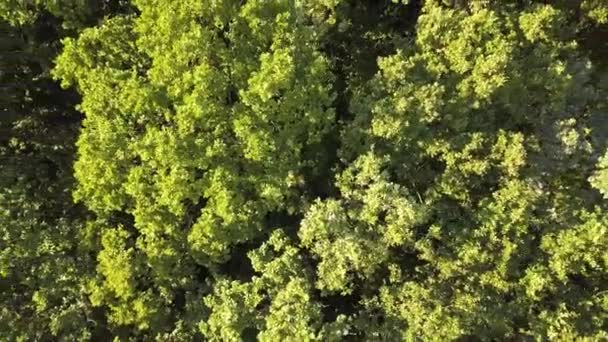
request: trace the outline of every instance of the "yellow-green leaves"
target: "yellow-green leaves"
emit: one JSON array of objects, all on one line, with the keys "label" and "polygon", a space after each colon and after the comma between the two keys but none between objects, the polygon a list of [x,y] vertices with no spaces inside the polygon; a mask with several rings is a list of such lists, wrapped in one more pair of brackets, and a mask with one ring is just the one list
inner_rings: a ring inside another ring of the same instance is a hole
[{"label": "yellow-green leaves", "polygon": [[358,160],[337,180],[344,198],[340,201],[336,200],[317,201],[309,210],[298,233],[304,247],[308,247],[320,261],[317,271],[317,287],[328,292],[339,292],[345,294],[352,292],[357,279],[369,279],[389,257],[391,247],[411,247],[416,232],[415,227],[425,219],[426,212],[423,204],[416,202],[402,186],[388,182],[386,173],[382,169],[385,161],[369,153]]},{"label": "yellow-green leaves", "polygon": [[526,39],[533,43],[540,42],[552,42],[559,38],[559,31],[564,23],[564,18],[562,13],[558,10],[550,6],[540,6],[531,11],[523,14],[519,18],[519,23],[524,35]]},{"label": "yellow-green leaves", "polygon": [[[239,6],[233,1],[219,1],[210,3],[141,1],[136,3],[142,13],[136,17],[111,19],[99,27],[83,31],[78,39],[65,41],[65,52],[59,58],[55,74],[65,85],[76,84],[83,95],[81,109],[87,116],[79,144],[79,156],[75,167],[80,186],[75,196],[97,212],[125,211],[134,215],[136,228],[146,235],[162,230],[161,225],[180,226],[183,233],[170,232],[171,239],[182,240],[185,233],[190,247],[200,261],[223,261],[233,243],[247,240],[260,233],[263,216],[274,210],[280,210],[299,196],[285,181],[288,175],[300,175],[303,168],[315,163],[316,154],[308,147],[320,143],[333,121],[331,85],[332,77],[326,60],[317,50],[315,38],[310,28],[293,20],[297,10],[280,1],[255,3]],[[188,219],[186,202],[204,204]],[[158,215],[177,222],[159,222]]]},{"label": "yellow-green leaves", "polygon": [[[553,6],[530,5],[523,11],[515,11],[511,5],[472,6],[469,13],[427,1],[418,22],[414,45],[399,49],[393,54],[379,59],[380,72],[363,88],[370,91],[351,102],[357,117],[344,130],[343,154],[350,163],[339,179],[340,200],[329,199],[313,204],[299,232],[303,243],[319,259],[317,288],[350,293],[373,282],[373,274],[387,268],[394,275],[390,285],[382,288],[380,298],[385,313],[402,321],[403,338],[441,338],[516,336],[512,321],[521,319],[535,322],[530,329],[533,336],[545,336],[567,328],[572,337],[597,332],[599,325],[572,328],[583,321],[574,312],[596,317],[600,310],[595,295],[605,287],[596,285],[604,270],[604,258],[597,253],[602,243],[599,225],[580,213],[583,207],[599,203],[588,183],[598,146],[592,143],[591,114],[602,109],[602,88],[593,86],[591,65],[564,30],[568,12]],[[559,310],[548,309],[538,314],[521,311],[521,307],[543,307],[544,299],[575,293],[590,304],[585,309],[575,300],[569,301]],[[409,252],[416,261],[396,268],[392,261],[399,248]],[[602,158],[590,183],[603,191],[602,179],[604,163]],[[359,175],[371,175],[360,192],[351,186],[359,181],[357,167],[364,169]],[[580,289],[569,270],[583,270],[581,283],[597,286]],[[551,320],[565,314],[563,327]],[[383,156],[371,163],[370,155]],[[562,241],[570,247],[564,248],[556,241]]]},{"label": "yellow-green leaves", "polygon": [[589,178],[590,183],[604,195],[604,198],[608,198],[608,155],[605,155],[599,158],[599,161],[597,166],[598,170]]},{"label": "yellow-green leaves", "polygon": [[[70,195],[79,203],[77,224],[44,213],[45,203],[14,206],[60,177],[51,167],[24,173],[32,185],[15,192],[0,190],[0,236],[0,275],[17,285],[0,286],[0,299],[14,306],[0,311],[0,332],[26,312],[47,316],[45,329],[60,339],[62,330],[78,332],[80,339],[106,337],[121,340],[301,341],[326,340],[495,340],[600,338],[607,325],[605,204],[599,193],[608,194],[606,147],[601,123],[606,97],[600,47],[587,39],[604,29],[583,18],[604,22],[603,2],[476,1],[212,0],[133,0],[136,12],[114,16],[65,40],[53,74],[66,88],[73,87],[82,95],[78,109],[84,114],[73,169],[78,186]],[[39,148],[33,142],[56,127],[42,120],[34,133],[6,140],[12,161]],[[70,276],[61,281],[78,290],[54,290],[47,284],[57,270]],[[34,2],[55,14],[60,3],[87,7],[84,2]],[[0,133],[17,131],[12,117],[0,118]],[[81,328],[69,328],[70,317],[96,321]],[[1,97],[13,101],[30,96],[30,88]],[[63,253],[75,254],[60,263],[42,261]],[[27,15],[31,8],[10,4],[11,11]],[[65,234],[83,238],[77,243],[62,243]],[[11,294],[22,286],[28,289],[26,299]],[[29,73],[32,66],[22,62],[14,71]],[[8,178],[22,182],[21,173],[11,169]],[[17,57],[2,53],[1,65]],[[1,79],[22,80],[7,73],[0,73]],[[26,309],[10,311],[18,303],[27,302]],[[102,3],[122,7],[123,0]],[[37,19],[47,24],[48,12]],[[11,49],[17,33],[5,45]],[[22,263],[32,270],[20,273]]]},{"label": "yellow-green leaves", "polygon": [[99,254],[98,258],[99,262],[99,271],[105,278],[105,283],[107,288],[112,291],[115,296],[122,299],[128,299],[134,296],[135,284],[135,274],[139,271],[135,259],[135,251],[133,246],[127,246],[128,233],[123,229],[116,229],[114,230],[107,230],[103,233],[102,240],[103,249]]},{"label": "yellow-green leaves", "polygon": [[300,341],[316,341],[321,339],[317,336],[321,321],[320,305],[311,301],[310,286],[307,281],[295,278],[287,283],[283,289],[277,294],[269,308],[269,314],[265,321],[265,329],[258,335],[259,341],[295,340]]},{"label": "yellow-green leaves", "polygon": [[213,311],[206,322],[201,322],[201,330],[206,337],[211,341],[240,341],[243,333],[246,328],[255,327],[255,308],[262,299],[255,291],[253,285],[248,283],[242,284],[221,280],[215,283],[213,296],[205,297],[205,304]]},{"label": "yellow-green leaves", "polygon": [[299,251],[281,230],[275,230],[261,247],[248,254],[256,273],[249,282],[220,280],[215,285],[213,293],[205,298],[206,305],[212,310],[208,320],[200,325],[202,331],[207,338],[213,341],[237,341],[256,337],[264,341],[288,340],[309,341],[320,339],[319,332],[321,325],[321,306],[313,300],[310,275],[306,268]]},{"label": "yellow-green leaves", "polygon": [[[116,326],[133,325],[142,330],[161,331],[153,322],[165,316],[178,296],[175,288],[199,289],[204,277],[197,276],[196,269],[213,268],[228,260],[235,245],[263,237],[272,227],[266,225],[269,217],[304,211],[297,206],[308,201],[302,187],[328,166],[320,164],[320,146],[334,123],[332,73],[327,59],[321,52],[315,29],[300,16],[304,8],[285,1],[246,2],[228,0],[208,1],[134,1],[139,11],[137,15],[112,18],[97,27],[84,30],[77,38],[64,40],[64,52],[58,59],[54,74],[65,87],[74,85],[82,95],[80,109],[86,116],[78,144],[78,156],[74,167],[78,185],[74,197],[102,218],[112,220],[117,216],[126,217],[123,230],[102,229],[102,248],[98,257],[101,280],[90,289],[96,305],[110,307],[110,321]],[[234,321],[235,333],[224,329],[222,316],[214,323],[213,313],[204,333],[222,340],[238,338],[240,317]],[[287,285],[290,279],[276,279],[270,274],[272,265],[267,265],[266,277],[256,286]],[[273,309],[279,316],[283,306],[291,307],[285,298]],[[268,336],[288,335],[282,326]],[[226,297],[228,292],[242,292],[238,285],[217,296]],[[293,284],[295,292],[301,291],[308,281]],[[294,310],[298,310],[306,297],[303,293]],[[187,324],[195,324],[198,313]],[[209,301],[208,306],[225,305]],[[128,307],[133,307],[134,314],[128,315]]]},{"label": "yellow-green leaves", "polygon": [[583,222],[579,225],[552,235],[546,236],[543,240],[541,246],[546,253],[550,255],[549,267],[555,274],[557,278],[563,281],[570,274],[580,274],[588,276],[594,273],[604,273],[608,272],[608,254],[605,252],[608,247],[608,226],[603,213],[596,212],[583,214]]},{"label": "yellow-green leaves", "polygon": [[598,24],[604,24],[608,23],[608,5],[605,1],[601,0],[584,0],[581,5],[581,8],[586,15],[593,21]]}]

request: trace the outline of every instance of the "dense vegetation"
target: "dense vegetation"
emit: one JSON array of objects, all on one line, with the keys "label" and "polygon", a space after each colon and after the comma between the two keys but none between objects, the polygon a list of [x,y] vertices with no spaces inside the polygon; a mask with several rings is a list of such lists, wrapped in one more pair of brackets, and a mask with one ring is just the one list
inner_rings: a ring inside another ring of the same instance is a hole
[{"label": "dense vegetation", "polygon": [[608,1],[456,0],[102,0],[0,0],[0,341],[145,340],[174,341],[445,340],[608,340]]}]

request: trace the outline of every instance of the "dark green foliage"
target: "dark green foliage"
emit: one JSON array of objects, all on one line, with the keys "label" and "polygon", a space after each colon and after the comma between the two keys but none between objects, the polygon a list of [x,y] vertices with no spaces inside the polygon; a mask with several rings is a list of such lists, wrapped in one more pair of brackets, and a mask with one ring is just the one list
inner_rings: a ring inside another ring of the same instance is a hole
[{"label": "dark green foliage", "polygon": [[76,240],[83,225],[83,209],[71,203],[71,191],[73,183],[72,170],[74,147],[81,115],[73,109],[78,100],[74,93],[61,90],[50,78],[49,72],[56,45],[57,35],[52,17],[40,18],[34,29],[21,29],[2,24],[2,44],[0,77],[3,88],[0,117],[0,284],[0,300],[2,307],[0,314],[0,338],[10,340],[22,338],[27,340],[42,339],[47,335],[58,335],[75,338],[88,336],[89,325],[86,321],[88,312],[87,302],[79,290],[80,282],[92,260],[87,253],[79,254]]},{"label": "dark green foliage", "polygon": [[[80,100],[76,92],[63,90],[52,79],[50,73],[55,58],[61,46],[60,39],[71,32],[62,28],[61,19],[45,11],[40,12],[31,7],[31,19],[18,26],[8,25],[14,22],[10,11],[0,10],[0,121],[0,339],[9,341],[18,340],[53,340],[55,336],[67,340],[83,340],[104,332],[103,319],[95,312],[82,288],[87,278],[94,275],[95,258],[81,242],[86,234],[87,209],[72,202],[74,182],[72,167],[75,155],[75,144],[83,115],[74,108]],[[2,0],[0,7],[11,6]],[[95,18],[84,16],[91,21]]]}]

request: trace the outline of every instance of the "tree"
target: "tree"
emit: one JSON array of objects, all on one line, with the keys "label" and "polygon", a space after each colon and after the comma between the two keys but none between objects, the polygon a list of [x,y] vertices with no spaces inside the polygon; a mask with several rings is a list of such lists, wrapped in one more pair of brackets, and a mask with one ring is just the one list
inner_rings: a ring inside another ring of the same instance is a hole
[{"label": "tree", "polygon": [[63,90],[50,78],[50,70],[60,47],[60,37],[74,33],[76,28],[67,30],[62,27],[60,18],[34,8],[28,13],[33,16],[24,21],[12,11],[15,5],[25,3],[1,1],[0,6],[0,82],[3,88],[0,97],[0,339],[9,341],[20,340],[51,340],[57,338],[68,340],[81,340],[97,336],[104,330],[104,322],[92,308],[82,287],[87,278],[93,275],[94,260],[87,249],[78,242],[86,235],[85,222],[88,215],[84,207],[73,204],[71,192],[73,185],[72,165],[75,153],[74,142],[78,134],[82,115],[73,108],[79,100],[76,92]]},{"label": "tree", "polygon": [[[241,6],[237,1],[206,2],[137,1],[139,15],[118,17],[106,21],[100,26],[83,31],[78,38],[67,40],[54,72],[64,86],[75,84],[84,98],[80,108],[86,116],[79,139],[75,175],[79,183],[75,196],[102,218],[110,219],[116,215],[132,218],[121,227],[110,226],[100,233],[104,241],[99,256],[100,277],[92,293],[96,305],[110,305],[110,321],[118,325],[133,324],[136,328],[163,331],[170,327],[152,324],[156,320],[163,320],[178,290],[197,296],[203,290],[205,278],[197,268],[216,273],[218,265],[227,261],[235,245],[263,238],[270,232],[268,224],[276,217],[300,214],[309,197],[304,185],[327,166],[322,163],[321,144],[333,125],[331,75],[326,58],[317,49],[316,34],[301,16],[299,7],[287,1],[251,2]],[[146,314],[131,316],[128,311],[149,296],[141,305]],[[182,320],[182,308],[176,308],[171,316]],[[119,276],[102,270],[126,269]],[[118,257],[125,248],[129,255]]]},{"label": "tree", "polygon": [[[12,27],[0,62],[14,67],[0,78],[23,85],[2,94],[1,152],[10,162],[2,165],[1,213],[0,292],[3,339],[67,339],[259,341],[525,339],[599,340],[608,338],[608,247],[605,197],[608,193],[608,155],[605,119],[608,75],[604,58],[606,7],[602,1],[381,1],[332,0],[204,1],[135,0],[131,2],[3,2],[8,23],[40,28],[45,21],[56,30],[46,50],[28,48],[31,37]],[[63,88],[76,90],[82,98],[68,96],[46,77],[50,71]],[[68,112],[64,134],[45,134]],[[51,62],[61,36],[61,53]],[[42,200],[35,199],[37,188],[44,188]]]},{"label": "tree", "polygon": [[[326,218],[313,224],[321,242],[328,234],[318,228],[330,224],[329,217],[346,217],[333,225],[351,233],[385,231],[384,235],[353,238],[359,246],[380,245],[384,252],[373,251],[374,258],[357,267],[357,258],[348,263],[355,275],[372,266],[400,276],[386,284],[382,280],[376,285],[385,315],[398,322],[404,338],[443,338],[476,337],[489,339],[526,335],[544,338],[561,336],[599,338],[605,335],[605,258],[594,252],[598,246],[605,246],[601,218],[605,207],[587,181],[605,141],[591,124],[605,111],[605,90],[596,84],[591,63],[579,53],[568,28],[566,13],[550,6],[530,6],[524,10],[475,8],[469,13],[427,3],[417,26],[415,46],[404,46],[395,54],[379,60],[380,72],[364,90],[371,95],[355,98],[351,106],[357,115],[344,132],[343,158],[349,165],[342,177],[360,180],[369,179],[369,175],[387,174],[390,187],[402,191],[404,209],[392,206],[386,189],[369,198],[350,200],[351,188],[342,188],[343,208],[309,215]],[[321,283],[332,281],[337,268],[326,276],[322,265],[342,265],[347,251],[336,252],[325,243],[318,254],[321,261],[317,272]],[[340,281],[334,290],[371,287],[368,278],[361,282],[351,277],[350,281]],[[387,248],[386,233],[399,231],[398,252]],[[383,208],[366,222],[352,221],[370,208]],[[385,178],[366,186],[367,191],[387,186]],[[390,263],[391,258],[405,253],[413,260]],[[372,251],[359,247],[358,255],[365,256]],[[311,230],[305,224],[301,233]],[[376,297],[372,289],[366,296]]]}]

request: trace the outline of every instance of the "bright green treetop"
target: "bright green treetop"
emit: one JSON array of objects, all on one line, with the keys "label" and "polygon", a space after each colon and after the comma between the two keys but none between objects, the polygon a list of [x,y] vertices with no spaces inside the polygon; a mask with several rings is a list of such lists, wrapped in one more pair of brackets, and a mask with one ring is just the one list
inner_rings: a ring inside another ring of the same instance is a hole
[{"label": "bright green treetop", "polygon": [[[210,341],[475,340],[600,340],[608,338],[608,223],[606,219],[608,184],[606,37],[606,1],[487,1],[483,0],[369,1],[341,0],[166,0],[1,2],[4,20],[12,24],[10,39],[0,40],[12,52],[0,54],[0,65],[15,66],[16,73],[0,70],[2,80],[24,83],[0,95],[0,156],[7,157],[0,184],[0,337],[7,339]],[[25,27],[57,37],[37,51],[19,31]],[[76,117],[54,132],[55,120],[41,120],[45,113],[72,113],[73,102],[85,118]],[[51,69],[54,79],[82,96],[44,102],[40,94],[64,94],[48,78]],[[62,52],[52,61],[60,37]]]}]

